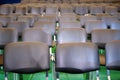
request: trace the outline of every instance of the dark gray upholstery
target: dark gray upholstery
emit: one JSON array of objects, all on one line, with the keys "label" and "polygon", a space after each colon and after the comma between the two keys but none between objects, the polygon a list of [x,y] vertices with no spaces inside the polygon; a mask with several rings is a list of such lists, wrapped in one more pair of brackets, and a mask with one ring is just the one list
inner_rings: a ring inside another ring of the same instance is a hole
[{"label": "dark gray upholstery", "polygon": [[11,28],[15,28],[17,30],[18,34],[18,35],[22,36],[21,35],[24,30],[29,28],[29,24],[26,22],[19,21],[16,21],[8,23],[8,26],[6,27]]},{"label": "dark gray upholstery", "polygon": [[63,29],[59,29],[57,36],[58,40],[57,39],[58,43],[58,44],[65,43],[78,42],[86,42],[86,31],[82,28],[61,28]]},{"label": "dark gray upholstery", "polygon": [[120,30],[120,21],[115,21],[111,23],[111,29],[113,29]]},{"label": "dark gray upholstery", "polygon": [[53,35],[55,34],[55,29],[56,25],[55,27],[55,22],[42,21],[38,21],[37,23],[36,21],[33,27],[36,28],[40,28],[44,30],[46,32]]},{"label": "dark gray upholstery", "polygon": [[120,30],[116,30],[106,29],[99,29],[97,30],[93,30],[92,33],[92,42],[98,44],[99,47],[104,48],[105,47],[105,43],[109,42],[113,40],[120,40]]},{"label": "dark gray upholstery", "polygon": [[24,16],[18,16],[18,21],[23,21],[28,23],[30,25],[28,26],[33,26],[34,21],[34,17],[32,16],[27,15],[29,16],[22,15]]},{"label": "dark gray upholstery", "polygon": [[86,31],[89,35],[92,31],[92,30],[99,29],[107,29],[107,26],[104,21],[100,20],[88,20],[90,21],[86,21],[85,26]]},{"label": "dark gray upholstery", "polygon": [[64,21],[60,23],[60,28],[81,28],[82,27],[80,23],[81,22],[75,21],[66,21],[68,22],[65,21],[64,23]]},{"label": "dark gray upholstery", "polygon": [[116,41],[112,41],[106,44],[106,65],[107,69],[114,70],[120,70],[120,40],[114,40]]},{"label": "dark gray upholstery", "polygon": [[5,48],[3,47],[9,43],[13,42],[17,42],[18,38],[16,37],[18,37],[17,32],[15,29],[9,28],[0,28],[0,48]]},{"label": "dark gray upholstery", "polygon": [[46,71],[49,70],[50,66],[50,63],[48,49],[49,51],[48,45],[44,44],[45,43],[35,42],[18,42],[9,44],[5,47],[4,60],[4,70],[7,72],[25,73],[33,73],[42,71]]},{"label": "dark gray upholstery", "polygon": [[57,46],[56,55],[56,71],[59,72],[74,73],[82,73],[91,71],[98,70],[100,65],[99,62],[99,56],[97,52],[97,50],[98,50],[96,45],[91,43],[71,43],[67,44],[60,44]]},{"label": "dark gray upholstery", "polygon": [[0,18],[0,22],[2,22],[2,26],[7,26],[8,22],[9,22],[13,21],[11,19],[11,17],[3,15],[1,15]]},{"label": "dark gray upholstery", "polygon": [[27,29],[23,32],[23,36],[22,37],[23,41],[28,42],[37,42],[35,41],[40,42],[41,42],[45,43],[49,45],[52,45],[52,35],[48,34],[41,29],[33,28],[29,29]]}]

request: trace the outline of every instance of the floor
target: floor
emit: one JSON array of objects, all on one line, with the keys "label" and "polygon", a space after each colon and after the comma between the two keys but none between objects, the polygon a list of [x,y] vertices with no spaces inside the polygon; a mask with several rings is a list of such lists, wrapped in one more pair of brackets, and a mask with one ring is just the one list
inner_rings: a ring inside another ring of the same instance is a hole
[{"label": "floor", "polygon": [[[96,77],[95,73],[97,72],[90,72],[92,73],[87,74],[89,73],[83,74],[73,74],[59,73],[60,77],[60,80],[96,80],[95,75]],[[24,74],[22,75],[23,79],[24,80],[45,80],[45,74],[43,71],[42,73],[30,74]],[[100,80],[107,80],[106,72],[106,68],[103,66],[101,66],[99,76],[100,76]],[[111,71],[111,80],[120,80],[120,71]],[[56,80],[54,79],[55,75],[54,77],[55,74],[53,72],[55,71],[51,69],[49,72],[49,80]],[[4,80],[4,73],[1,67],[0,74],[0,80]],[[8,79],[10,80],[14,80],[14,76],[13,78],[14,74],[13,73],[9,73],[8,75]],[[20,75],[19,77],[18,75],[17,80],[21,80]],[[52,63],[51,66],[53,65]]]}]

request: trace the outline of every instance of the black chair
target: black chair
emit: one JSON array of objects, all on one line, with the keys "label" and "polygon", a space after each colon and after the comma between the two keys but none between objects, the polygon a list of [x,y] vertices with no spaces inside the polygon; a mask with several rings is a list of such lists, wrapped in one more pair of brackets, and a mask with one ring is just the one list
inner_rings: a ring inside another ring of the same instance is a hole
[{"label": "black chair", "polygon": [[110,70],[120,70],[120,40],[113,40],[115,41],[108,42],[106,45],[106,64],[107,72],[107,76],[108,80],[111,80],[110,75]]},{"label": "black chair", "polygon": [[[57,47],[55,58],[56,58],[55,61],[56,59],[55,68],[56,72],[60,72],[69,73],[75,74],[84,73],[97,70],[96,73],[97,71],[97,80],[99,80],[99,73],[98,71],[100,67],[99,58],[98,50],[96,45],[92,43],[65,43],[67,44],[63,43],[65,44],[59,44]],[[56,74],[57,80],[59,79],[59,74]]]},{"label": "black chair", "polygon": [[46,79],[48,79],[48,72],[47,72],[50,68],[50,64],[49,49],[48,45],[43,43],[37,42],[15,42],[17,43],[12,43],[8,44],[5,48],[4,59],[4,66],[5,76],[5,80],[9,80],[7,78],[7,72],[10,72],[24,74],[22,73],[26,74],[30,74],[39,72],[46,71]]}]

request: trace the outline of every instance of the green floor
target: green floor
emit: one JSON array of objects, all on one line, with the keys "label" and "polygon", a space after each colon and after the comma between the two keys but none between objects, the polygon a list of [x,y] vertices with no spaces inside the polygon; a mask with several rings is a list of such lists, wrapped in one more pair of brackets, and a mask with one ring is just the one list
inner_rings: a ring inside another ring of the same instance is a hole
[{"label": "green floor", "polygon": [[[71,74],[59,73],[60,75],[60,80],[88,80],[88,76],[90,79],[91,80],[96,80],[95,76],[95,72],[91,72],[89,77],[87,72],[87,74]],[[37,73],[35,74],[26,74],[22,75],[23,79],[24,80],[45,80],[45,73]],[[106,73],[106,68],[103,66],[101,66],[100,71],[100,75],[99,73],[100,77],[100,80],[107,80]],[[111,80],[120,80],[120,71],[111,71]],[[50,71],[49,72],[49,80],[54,80],[54,76],[52,75],[54,75],[52,70]],[[0,72],[0,80],[4,80],[4,73],[2,69]],[[14,80],[13,77],[14,79],[13,75],[15,75],[13,73],[9,73],[9,80]],[[18,76],[18,79],[16,80],[21,80]]]}]

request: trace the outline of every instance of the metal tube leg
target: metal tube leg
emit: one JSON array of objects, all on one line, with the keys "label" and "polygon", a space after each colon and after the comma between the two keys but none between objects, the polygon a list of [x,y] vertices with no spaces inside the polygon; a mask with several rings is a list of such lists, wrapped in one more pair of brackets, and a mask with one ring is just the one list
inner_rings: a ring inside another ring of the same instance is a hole
[{"label": "metal tube leg", "polygon": [[107,70],[107,79],[110,80],[111,80],[110,75],[110,70]]},{"label": "metal tube leg", "polygon": [[48,80],[48,71],[46,71],[46,80]]},{"label": "metal tube leg", "polygon": [[5,72],[5,76],[4,80],[8,80],[8,74],[9,73]]},{"label": "metal tube leg", "polygon": [[96,80],[99,80],[99,71],[97,69],[96,74]]},{"label": "metal tube leg", "polygon": [[56,72],[56,80],[59,80],[59,74],[60,73]]}]

